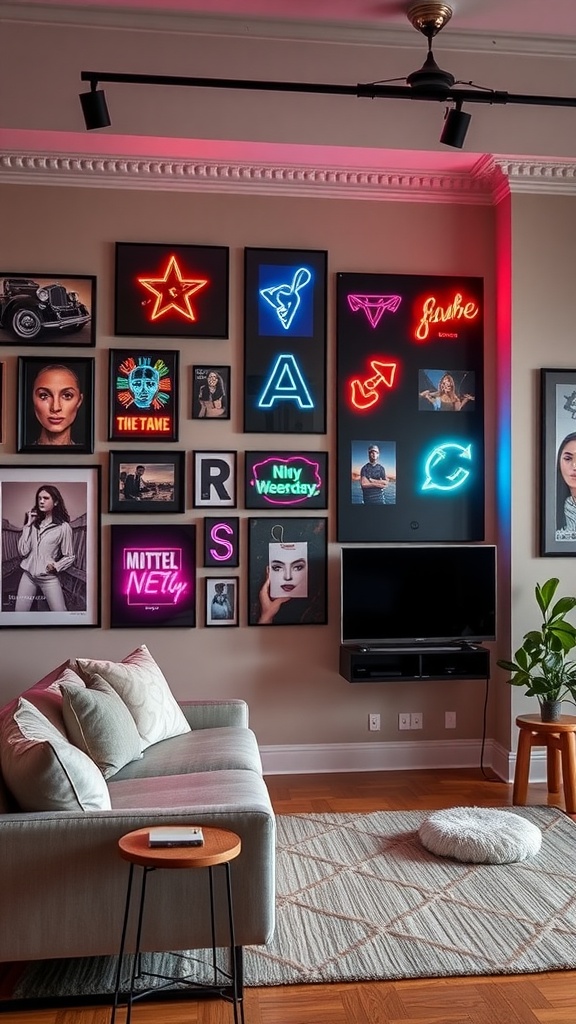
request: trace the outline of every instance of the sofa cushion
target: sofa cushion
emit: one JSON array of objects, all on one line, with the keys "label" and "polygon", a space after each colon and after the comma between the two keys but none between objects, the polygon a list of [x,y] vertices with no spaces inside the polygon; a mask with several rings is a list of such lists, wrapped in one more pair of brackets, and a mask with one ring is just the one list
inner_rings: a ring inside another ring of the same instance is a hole
[{"label": "sofa cushion", "polygon": [[25,811],[70,810],[106,810],[111,808],[109,793],[104,779],[99,769],[89,757],[66,740],[44,715],[28,701],[21,697],[13,714],[2,721],[0,739],[1,764],[5,782],[21,809]]},{"label": "sofa cushion", "polygon": [[177,703],[161,670],[145,645],[141,645],[120,663],[87,659],[76,659],[70,666],[76,669],[89,687],[97,674],[108,682],[122,699],[131,713],[145,748],[163,739],[189,732],[191,728]]},{"label": "sofa cushion", "polygon": [[123,701],[109,683],[96,674],[92,680],[89,688],[60,683],[63,699],[63,716],[69,740],[92,759],[100,769],[106,780],[127,764],[142,756],[142,742],[133,717]]},{"label": "sofa cushion", "polygon": [[262,775],[262,765],[256,737],[250,729],[237,727],[220,727],[203,730],[195,730],[188,734],[164,740],[147,748],[141,760],[128,764],[115,776],[115,780],[170,776],[226,770],[252,770]]}]

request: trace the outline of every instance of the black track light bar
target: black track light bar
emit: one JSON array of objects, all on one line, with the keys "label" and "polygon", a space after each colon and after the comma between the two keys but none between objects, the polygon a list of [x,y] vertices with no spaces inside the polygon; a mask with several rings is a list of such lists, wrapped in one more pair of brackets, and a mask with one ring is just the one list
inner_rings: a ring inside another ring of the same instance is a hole
[{"label": "black track light bar", "polygon": [[81,81],[89,82],[93,91],[99,83],[168,86],[248,90],[274,92],[287,92],[349,96],[364,98],[404,99],[444,102],[450,100],[459,104],[518,105],[576,108],[576,97],[508,93],[500,90],[455,88],[441,89],[401,86],[373,83],[349,85],[297,82],[284,82],[161,75],[154,75],[81,71]]}]

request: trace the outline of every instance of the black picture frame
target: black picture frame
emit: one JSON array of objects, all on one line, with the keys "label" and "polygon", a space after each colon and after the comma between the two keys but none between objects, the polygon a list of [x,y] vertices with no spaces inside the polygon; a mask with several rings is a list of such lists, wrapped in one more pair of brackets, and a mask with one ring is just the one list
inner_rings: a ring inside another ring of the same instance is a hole
[{"label": "black picture frame", "polygon": [[239,627],[239,577],[234,575],[229,577],[205,577],[205,627]]},{"label": "black picture frame", "polygon": [[326,517],[264,517],[248,519],[248,592],[249,602],[248,625],[321,625],[327,623],[327,543],[328,521]]},{"label": "black picture frame", "polygon": [[266,450],[262,451],[246,451],[244,456],[245,504],[246,509],[268,509],[277,513],[300,512],[304,509],[326,509],[328,505],[328,452],[300,450],[289,451]]},{"label": "black picture frame", "polygon": [[229,568],[237,568],[239,564],[239,516],[204,517],[204,556],[203,561],[204,567]]},{"label": "black picture frame", "polygon": [[115,253],[115,296],[114,333],[118,336],[200,338],[224,339],[228,337],[229,295],[229,249],[224,246],[128,242],[117,242]]},{"label": "black picture frame", "polygon": [[178,441],[179,431],[179,350],[170,350],[132,348],[128,349],[109,349],[109,424],[108,441],[154,441],[171,442]]},{"label": "black picture frame", "polygon": [[209,419],[224,420],[230,420],[230,386],[231,370],[230,366],[206,364],[192,366],[192,408],[191,417],[195,420]]},{"label": "black picture frame", "polygon": [[6,364],[4,362],[0,362],[0,444],[3,444],[5,440],[5,419],[6,401],[5,397],[6,375],[5,368]]},{"label": "black picture frame", "polygon": [[47,349],[66,346],[77,347],[94,347],[96,342],[96,277],[92,275],[52,274],[41,273],[0,271],[0,345],[36,346]]},{"label": "black picture frame", "polygon": [[571,486],[570,481],[576,462],[576,370],[544,368],[540,372],[541,424],[540,469],[540,555],[544,557],[551,556],[576,556],[576,483]]},{"label": "black picture frame", "polygon": [[[100,519],[101,468],[97,465],[0,465],[0,512],[2,561],[0,627],[14,628],[55,627],[99,627],[101,606],[100,553],[101,536]],[[32,563],[24,564],[33,552],[22,554],[19,542],[29,547],[26,529],[31,533],[45,508],[40,503],[39,493],[45,490],[53,504],[53,521],[58,529],[45,531],[46,545],[46,557],[52,559],[56,571],[35,578]]]},{"label": "black picture frame", "polygon": [[194,469],[194,483],[193,506],[197,508],[236,508],[237,502],[237,452],[233,450],[193,451]]},{"label": "black picture frame", "polygon": [[18,356],[17,451],[41,455],[93,453],[94,447],[94,357],[51,356]]},{"label": "black picture frame", "polygon": [[[110,450],[109,455],[109,511],[113,513],[147,514],[154,513],[180,513],[185,511],[185,451],[131,450]],[[143,472],[137,472],[143,466]]]},{"label": "black picture frame", "polygon": [[193,628],[196,624],[196,526],[187,523],[169,524],[144,524],[140,522],[127,525],[111,524],[110,564],[110,628]]},{"label": "black picture frame", "polygon": [[321,434],[326,432],[326,370],[327,250],[246,248],[244,256],[244,432],[265,433]]}]

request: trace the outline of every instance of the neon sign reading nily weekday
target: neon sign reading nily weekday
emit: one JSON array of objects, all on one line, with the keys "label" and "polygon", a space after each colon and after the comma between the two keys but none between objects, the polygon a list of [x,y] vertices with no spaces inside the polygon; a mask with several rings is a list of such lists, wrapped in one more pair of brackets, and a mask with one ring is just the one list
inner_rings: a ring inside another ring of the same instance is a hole
[{"label": "neon sign reading nily weekday", "polygon": [[430,330],[430,324],[445,323],[449,321],[474,320],[479,314],[479,306],[472,301],[463,302],[462,294],[456,293],[452,302],[445,307],[438,304],[436,297],[430,296],[423,302],[422,315],[415,332],[415,337],[422,342],[428,338]]},{"label": "neon sign reading nily weekday", "polygon": [[322,481],[319,472],[319,464],[302,456],[297,456],[283,460],[273,456],[253,466],[253,478],[250,483],[264,500],[274,505],[289,505],[298,504],[317,496],[321,493]]},{"label": "neon sign reading nily weekday", "polygon": [[188,583],[182,576],[182,551],[178,548],[148,549],[136,548],[124,548],[123,553],[123,567],[127,575],[125,589],[128,605],[148,604],[152,601],[158,605],[176,605],[188,588]]}]

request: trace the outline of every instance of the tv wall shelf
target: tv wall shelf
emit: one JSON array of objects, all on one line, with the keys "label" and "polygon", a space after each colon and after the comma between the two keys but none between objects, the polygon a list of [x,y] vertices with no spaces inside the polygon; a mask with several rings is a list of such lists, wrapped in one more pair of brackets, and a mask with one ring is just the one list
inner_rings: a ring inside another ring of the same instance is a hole
[{"label": "tv wall shelf", "polygon": [[362,648],[351,645],[340,645],[340,676],[352,683],[377,682],[399,682],[419,680],[440,680],[451,678],[466,680],[471,679],[488,679],[490,675],[490,651],[480,646],[412,647]]}]

